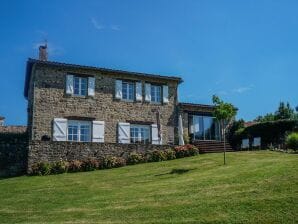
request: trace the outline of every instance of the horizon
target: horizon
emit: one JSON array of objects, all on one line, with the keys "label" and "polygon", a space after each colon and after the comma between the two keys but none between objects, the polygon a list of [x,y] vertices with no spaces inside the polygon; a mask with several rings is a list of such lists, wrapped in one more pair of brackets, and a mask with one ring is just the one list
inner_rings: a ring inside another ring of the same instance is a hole
[{"label": "horizon", "polygon": [[27,125],[27,103],[23,94],[27,58],[38,58],[38,48],[46,39],[49,49],[49,61],[100,67],[136,72],[180,76],[184,81],[179,88],[179,102],[205,104],[212,104],[212,95],[216,94],[225,101],[232,103],[239,109],[237,118],[251,121],[257,116],[275,112],[280,102],[289,102],[293,110],[298,104],[297,84],[298,80],[298,29],[297,1],[285,1],[289,4],[272,2],[265,0],[256,2],[252,1],[243,2],[231,1],[189,1],[183,3],[179,1],[141,2],[132,0],[123,4],[119,1],[73,1],[71,5],[66,2],[53,1],[44,3],[34,1],[22,2],[3,2],[0,10],[1,20],[0,65],[2,69],[0,87],[1,100],[0,115],[5,117],[5,125]]}]

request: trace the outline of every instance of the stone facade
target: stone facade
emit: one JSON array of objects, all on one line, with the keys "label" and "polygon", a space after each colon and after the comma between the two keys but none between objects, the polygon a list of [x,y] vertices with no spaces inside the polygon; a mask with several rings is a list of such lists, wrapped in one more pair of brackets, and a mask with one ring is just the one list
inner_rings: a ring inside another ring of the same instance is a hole
[{"label": "stone facade", "polygon": [[[81,68],[69,66],[58,66],[54,64],[36,62],[32,68],[32,73],[28,91],[28,127],[30,140],[41,140],[43,136],[52,136],[52,123],[54,118],[81,117],[95,119],[93,120],[105,121],[105,142],[110,143],[117,143],[117,126],[118,122],[128,122],[133,121],[135,122],[156,123],[156,110],[160,110],[160,119],[163,144],[172,144],[174,141],[174,131],[177,124],[177,90],[179,82],[175,80],[134,75],[134,73],[125,73],[113,71],[103,71],[95,69]],[[165,104],[156,104],[145,102],[129,102],[115,99],[115,79],[138,81],[143,82],[143,97],[144,95],[144,82],[155,83],[162,85],[168,85],[169,89],[169,103]],[[65,91],[66,74],[76,74],[89,76],[90,75],[95,77],[95,96],[78,97],[67,95]]]},{"label": "stone facade", "polygon": [[48,141],[42,141],[36,140],[30,142],[29,150],[28,165],[28,171],[30,174],[31,167],[34,163],[41,162],[56,162],[61,160],[65,161],[78,160],[83,160],[87,158],[96,158],[100,159],[104,157],[111,156],[121,157],[126,158],[131,152],[144,153],[149,152],[155,150],[163,150],[168,149],[173,146],[165,145],[156,145],[148,144],[144,145],[138,144],[130,144],[108,143],[79,142],[70,142]]}]

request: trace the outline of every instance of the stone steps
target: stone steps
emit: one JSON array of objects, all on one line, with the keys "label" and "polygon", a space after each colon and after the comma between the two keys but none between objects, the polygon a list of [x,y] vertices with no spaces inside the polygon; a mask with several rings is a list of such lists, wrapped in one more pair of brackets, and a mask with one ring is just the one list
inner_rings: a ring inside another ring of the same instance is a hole
[{"label": "stone steps", "polygon": [[[224,150],[224,142],[222,141],[212,141],[209,140],[205,141],[196,141],[192,143],[199,148],[201,154],[202,153],[216,153],[223,152]],[[226,142],[226,152],[232,152],[234,151],[228,142]]]}]

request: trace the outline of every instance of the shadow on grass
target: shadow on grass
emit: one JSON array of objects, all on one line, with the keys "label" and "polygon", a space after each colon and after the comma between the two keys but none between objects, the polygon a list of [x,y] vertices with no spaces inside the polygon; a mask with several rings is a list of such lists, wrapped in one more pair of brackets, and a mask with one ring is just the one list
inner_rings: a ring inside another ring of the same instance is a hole
[{"label": "shadow on grass", "polygon": [[197,169],[198,168],[188,169],[183,168],[179,168],[177,169],[173,169],[169,172],[164,173],[160,174],[156,174],[155,176],[160,176],[172,174],[179,174],[179,175],[189,172],[189,171]]}]

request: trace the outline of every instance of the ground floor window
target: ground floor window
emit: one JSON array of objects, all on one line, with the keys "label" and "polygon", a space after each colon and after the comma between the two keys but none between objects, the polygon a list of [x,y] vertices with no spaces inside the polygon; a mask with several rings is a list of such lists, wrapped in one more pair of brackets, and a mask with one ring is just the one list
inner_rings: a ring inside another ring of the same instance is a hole
[{"label": "ground floor window", "polygon": [[68,134],[67,132],[68,141],[81,142],[90,142],[91,140],[91,122],[87,121],[79,121],[69,120],[68,123]]},{"label": "ground floor window", "polygon": [[130,128],[130,142],[133,143],[139,143],[146,144],[150,143],[150,126],[146,125],[131,125]]},{"label": "ground floor window", "polygon": [[189,126],[192,140],[221,140],[220,129],[220,125],[218,121],[213,117],[212,116],[200,115],[191,115],[189,121]]}]

